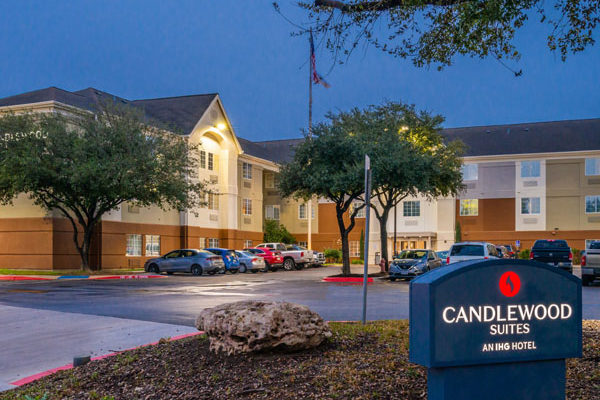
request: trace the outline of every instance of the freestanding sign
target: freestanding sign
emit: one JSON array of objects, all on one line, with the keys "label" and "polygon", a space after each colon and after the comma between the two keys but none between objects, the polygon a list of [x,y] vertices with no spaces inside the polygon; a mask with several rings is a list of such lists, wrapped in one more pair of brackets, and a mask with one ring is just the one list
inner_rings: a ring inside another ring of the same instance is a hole
[{"label": "freestanding sign", "polygon": [[542,399],[565,399],[565,358],[581,357],[582,348],[581,280],[558,268],[532,261],[516,260],[477,260],[458,263],[434,270],[413,280],[410,286],[410,361],[428,367],[428,396],[429,400],[446,399]]}]

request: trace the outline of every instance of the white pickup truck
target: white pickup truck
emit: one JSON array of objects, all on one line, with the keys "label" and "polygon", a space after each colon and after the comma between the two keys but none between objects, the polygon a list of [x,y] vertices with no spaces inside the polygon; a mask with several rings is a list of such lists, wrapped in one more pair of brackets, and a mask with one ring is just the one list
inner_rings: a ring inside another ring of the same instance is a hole
[{"label": "white pickup truck", "polygon": [[286,270],[301,269],[305,266],[313,262],[313,254],[312,250],[302,249],[296,249],[297,246],[286,245],[282,243],[262,243],[255,247],[262,247],[280,251],[283,257],[283,268]]},{"label": "white pickup truck", "polygon": [[600,279],[600,241],[592,241],[587,243],[587,247],[581,261],[582,283],[584,286],[588,286],[596,279]]}]

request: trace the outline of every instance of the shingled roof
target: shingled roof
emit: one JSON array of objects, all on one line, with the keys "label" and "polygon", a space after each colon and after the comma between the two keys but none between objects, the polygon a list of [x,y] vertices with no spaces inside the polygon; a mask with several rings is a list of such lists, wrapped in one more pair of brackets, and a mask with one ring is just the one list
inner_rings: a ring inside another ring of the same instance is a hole
[{"label": "shingled roof", "polygon": [[0,99],[0,107],[36,103],[48,101],[54,101],[80,108],[90,110],[97,110],[98,106],[108,101],[112,101],[139,108],[143,110],[148,118],[186,134],[190,133],[211,103],[217,95],[216,93],[152,99],[128,100],[91,87],[82,90],[71,92],[55,87],[46,88]]}]

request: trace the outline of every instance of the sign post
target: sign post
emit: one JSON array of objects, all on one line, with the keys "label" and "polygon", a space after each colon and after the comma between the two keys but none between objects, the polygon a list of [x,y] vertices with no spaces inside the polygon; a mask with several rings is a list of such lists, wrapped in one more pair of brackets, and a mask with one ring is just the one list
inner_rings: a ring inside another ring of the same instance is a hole
[{"label": "sign post", "polygon": [[368,268],[369,231],[370,217],[370,205],[371,183],[371,176],[370,159],[368,155],[365,155],[365,214],[366,218],[365,223],[364,257],[363,264],[364,262],[363,281],[363,297],[362,320],[362,325],[366,324],[367,296]]},{"label": "sign post", "polygon": [[413,280],[410,286],[410,361],[428,367],[428,396],[429,400],[496,399],[564,400],[566,379],[565,358],[582,357],[582,343],[581,281],[573,275],[554,267],[533,261],[517,260],[477,260],[458,263],[434,270]]}]

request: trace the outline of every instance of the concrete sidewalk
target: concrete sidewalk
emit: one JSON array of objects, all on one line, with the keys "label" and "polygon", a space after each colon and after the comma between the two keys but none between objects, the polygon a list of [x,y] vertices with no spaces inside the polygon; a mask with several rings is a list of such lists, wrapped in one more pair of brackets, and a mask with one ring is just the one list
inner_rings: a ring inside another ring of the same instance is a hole
[{"label": "concrete sidewalk", "polygon": [[35,374],[71,363],[74,356],[81,355],[97,356],[138,346],[156,341],[162,338],[198,332],[194,327],[174,325],[119,318],[60,312],[8,306],[0,306],[0,391],[15,387],[9,383]]}]

